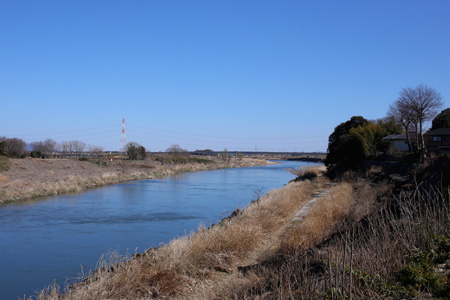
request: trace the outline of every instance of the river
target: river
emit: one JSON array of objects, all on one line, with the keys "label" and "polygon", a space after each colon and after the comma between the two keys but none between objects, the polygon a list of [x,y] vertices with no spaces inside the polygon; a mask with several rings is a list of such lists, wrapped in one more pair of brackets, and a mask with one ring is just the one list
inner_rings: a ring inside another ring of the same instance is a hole
[{"label": "river", "polygon": [[279,188],[295,177],[286,168],[296,169],[301,166],[313,164],[305,162],[284,162],[276,165],[186,173],[161,179],[137,181],[90,190],[82,193],[66,195],[0,206],[0,299],[16,299],[25,295],[29,296],[55,281],[61,286],[78,278],[82,271],[86,272],[95,267],[101,255],[111,251],[116,251],[123,255],[144,251],[150,247],[154,247],[195,230],[202,224],[207,226],[227,216],[237,208],[243,208],[256,198],[258,193],[267,193],[270,189]]}]

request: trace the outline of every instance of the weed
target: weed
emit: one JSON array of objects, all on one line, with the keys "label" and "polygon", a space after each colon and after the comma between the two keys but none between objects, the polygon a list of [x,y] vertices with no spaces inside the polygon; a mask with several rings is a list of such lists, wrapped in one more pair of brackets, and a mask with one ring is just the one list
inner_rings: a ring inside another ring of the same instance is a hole
[{"label": "weed", "polygon": [[8,171],[11,165],[11,162],[9,158],[5,156],[0,156],[0,171]]},{"label": "weed", "polygon": [[[410,262],[398,272],[397,281],[400,284],[399,289],[404,293],[410,296],[416,296],[421,291],[426,291],[438,297],[444,297],[444,299],[450,299],[450,273],[446,269],[450,266],[446,263],[450,258],[450,238],[443,236],[438,236],[434,238],[433,237],[431,246],[426,250],[415,249],[415,253],[413,255],[409,256]],[[444,263],[442,267],[438,265]]]},{"label": "weed", "polygon": [[310,180],[310,181],[316,179],[318,177],[317,173],[310,171],[306,171],[308,172],[304,172],[301,176],[298,176],[295,180],[295,181],[299,181]]}]

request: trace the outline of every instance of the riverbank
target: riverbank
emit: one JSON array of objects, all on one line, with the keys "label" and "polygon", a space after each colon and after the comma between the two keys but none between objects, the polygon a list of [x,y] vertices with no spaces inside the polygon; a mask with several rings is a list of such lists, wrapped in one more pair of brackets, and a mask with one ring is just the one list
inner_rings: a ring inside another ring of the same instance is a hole
[{"label": "riverbank", "polygon": [[267,165],[272,163],[264,159],[242,158],[231,158],[226,161],[216,158],[209,158],[181,164],[164,164],[152,158],[142,161],[117,161],[97,163],[93,161],[81,161],[77,159],[12,159],[8,171],[0,171],[0,204],[5,203],[68,193],[80,192],[88,189],[135,180],[153,179],[186,172],[211,170],[215,169],[232,168]]},{"label": "riverbank", "polygon": [[[346,218],[357,221],[371,210],[376,200],[377,192],[364,182],[351,183],[332,183],[323,177],[319,176],[313,180],[292,182],[280,189],[271,191],[242,210],[236,210],[232,216],[209,228],[201,228],[196,232],[189,235],[172,241],[168,244],[158,248],[149,250],[132,258],[119,257],[114,253],[98,264],[100,268],[94,274],[59,297],[70,299],[145,299],[149,298],[170,299],[226,299],[233,298],[264,278],[256,274],[255,270],[266,262],[297,249],[307,249],[332,235]],[[40,295],[42,299],[56,299],[58,295],[58,287],[54,286]],[[307,214],[299,219],[305,205],[309,206]]]}]

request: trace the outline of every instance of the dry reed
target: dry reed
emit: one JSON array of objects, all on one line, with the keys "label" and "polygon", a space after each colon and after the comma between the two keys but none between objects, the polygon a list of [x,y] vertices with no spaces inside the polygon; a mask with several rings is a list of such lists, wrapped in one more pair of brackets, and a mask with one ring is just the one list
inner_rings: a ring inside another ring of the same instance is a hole
[{"label": "dry reed", "polygon": [[[340,230],[329,239],[317,247],[307,249],[288,247],[290,251],[283,251],[250,272],[247,276],[258,279],[246,284],[236,282],[228,287],[229,293],[223,298],[242,299],[398,299],[434,299],[425,286],[421,287],[415,296],[409,295],[395,283],[398,277],[398,270],[405,267],[411,257],[420,249],[429,249],[433,236],[440,235],[449,237],[450,233],[450,207],[448,191],[437,191],[425,192],[417,190],[409,193],[403,193],[378,212],[365,217],[362,222],[353,225],[349,228],[341,225]],[[314,218],[312,213],[309,217]]]}]

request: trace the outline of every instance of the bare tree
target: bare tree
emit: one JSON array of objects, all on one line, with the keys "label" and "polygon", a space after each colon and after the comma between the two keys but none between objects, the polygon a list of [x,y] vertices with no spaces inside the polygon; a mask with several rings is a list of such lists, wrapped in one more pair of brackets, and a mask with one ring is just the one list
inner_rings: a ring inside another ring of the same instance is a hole
[{"label": "bare tree", "polygon": [[48,139],[44,141],[34,142],[30,144],[32,152],[31,155],[33,156],[44,157],[48,157],[52,155],[56,150],[56,141],[55,141],[51,139]]},{"label": "bare tree", "polygon": [[406,88],[402,89],[398,98],[392,107],[393,113],[401,116],[408,123],[413,125],[416,130],[416,144],[418,152],[423,156],[425,153],[425,146],[423,136],[423,127],[425,122],[430,121],[435,117],[443,106],[442,97],[436,90],[426,85],[420,85],[415,88]]},{"label": "bare tree", "polygon": [[51,139],[46,139],[44,142],[45,152],[46,150],[47,155],[49,155],[53,156],[56,151],[57,147],[57,142],[55,140]]},{"label": "bare tree", "polygon": [[166,152],[171,154],[178,155],[184,155],[188,153],[188,150],[182,148],[177,144],[172,144],[168,149],[167,147]]},{"label": "bare tree", "polygon": [[30,145],[31,151],[30,156],[33,158],[44,158],[45,156],[45,149],[44,145],[42,141],[38,142],[32,142]]},{"label": "bare tree", "polygon": [[60,149],[64,156],[65,156],[73,152],[73,149],[72,142],[68,141],[63,141],[60,145]]},{"label": "bare tree", "polygon": [[76,140],[71,142],[73,147],[73,149],[77,156],[81,156],[81,155],[84,150],[86,146],[87,145],[83,142]]},{"label": "bare tree", "polygon": [[403,107],[400,102],[400,100],[396,100],[392,105],[391,104],[388,113],[388,117],[392,117],[397,122],[402,125],[403,128],[406,134],[406,136],[408,144],[409,152],[412,152],[413,148],[412,142],[411,139],[411,132],[414,131],[413,124],[411,117],[411,115],[408,110]]},{"label": "bare tree", "polygon": [[101,156],[102,156],[103,152],[104,151],[102,147],[91,145],[88,146],[88,147],[90,154],[95,156],[98,159],[96,160],[100,160]]},{"label": "bare tree", "polygon": [[17,138],[9,138],[5,140],[6,144],[5,151],[8,157],[19,158],[24,157],[26,148],[26,143],[24,140]]},{"label": "bare tree", "polygon": [[231,159],[231,155],[228,152],[227,148],[225,148],[222,154],[222,158],[224,162],[229,163]]}]

